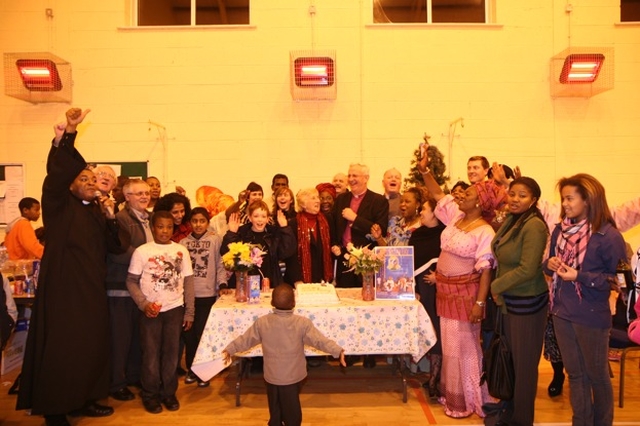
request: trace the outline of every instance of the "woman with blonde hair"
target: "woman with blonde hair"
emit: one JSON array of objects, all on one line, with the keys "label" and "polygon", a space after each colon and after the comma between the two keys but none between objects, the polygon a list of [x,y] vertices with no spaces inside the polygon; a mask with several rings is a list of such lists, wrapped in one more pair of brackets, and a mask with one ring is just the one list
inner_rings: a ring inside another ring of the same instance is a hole
[{"label": "woman with blonde hair", "polygon": [[608,345],[612,319],[608,301],[618,262],[627,257],[623,238],[616,226],[607,203],[604,186],[592,176],[583,173],[559,180],[558,185],[562,203],[561,221],[555,228],[550,239],[550,257],[545,263],[545,273],[552,276],[550,309],[553,316],[554,327],[564,366],[568,373],[573,414],[573,424],[596,425],[611,425],[613,421],[613,393],[608,364]]}]

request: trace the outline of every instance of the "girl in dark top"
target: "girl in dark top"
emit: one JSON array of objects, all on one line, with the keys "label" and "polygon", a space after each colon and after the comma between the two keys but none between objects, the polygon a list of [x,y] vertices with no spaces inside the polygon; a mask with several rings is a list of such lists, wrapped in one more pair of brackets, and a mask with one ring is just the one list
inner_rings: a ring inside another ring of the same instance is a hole
[{"label": "girl in dark top", "polygon": [[[295,236],[296,224],[296,212],[293,191],[288,187],[279,187],[274,194],[274,206],[272,215],[269,223],[278,226],[277,213],[283,212]],[[299,268],[297,264],[297,254],[296,253],[286,258],[280,258],[279,269],[283,276],[284,281],[292,285],[296,282]]]},{"label": "girl in dark top", "polygon": [[[430,379],[422,385],[428,389],[430,397],[435,398],[440,396],[439,386],[440,372],[442,361],[442,347],[440,341],[440,322],[436,310],[435,262],[415,276],[416,290],[421,302],[431,319],[437,338],[437,342],[426,355],[430,362]],[[437,202],[431,198],[427,198],[421,205],[420,216],[421,226],[413,231],[409,240],[409,245],[414,247],[414,261],[415,269],[419,270],[430,261],[439,257],[440,253],[440,236],[445,227],[435,216],[434,211]]]},{"label": "girl in dark top", "polygon": [[291,189],[287,187],[279,187],[274,194],[274,206],[272,216],[272,223],[277,223],[277,212],[282,211],[285,215],[288,220],[295,218],[296,214],[294,199],[294,195]]}]

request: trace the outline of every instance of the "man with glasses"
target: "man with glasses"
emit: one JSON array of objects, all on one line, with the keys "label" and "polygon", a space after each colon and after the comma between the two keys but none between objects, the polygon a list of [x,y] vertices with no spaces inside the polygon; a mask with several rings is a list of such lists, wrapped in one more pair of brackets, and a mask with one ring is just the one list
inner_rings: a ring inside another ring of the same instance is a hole
[{"label": "man with glasses", "polygon": [[108,298],[111,330],[111,366],[110,387],[109,391],[112,398],[122,401],[131,400],[135,398],[134,394],[129,390],[128,385],[140,385],[141,352],[139,338],[138,321],[139,311],[128,291],[126,285],[127,272],[133,251],[141,245],[154,240],[149,225],[149,214],[146,210],[150,199],[150,191],[149,186],[145,181],[138,179],[127,180],[123,187],[123,192],[125,200],[125,207],[115,215],[121,228],[130,234],[130,245],[125,253],[116,255],[109,255],[107,259],[107,271],[106,285]]},{"label": "man with glasses", "polygon": [[115,172],[111,166],[105,165],[99,165],[93,169],[93,171],[96,177],[96,186],[99,191],[105,196],[110,196],[111,192],[116,185],[117,181]]}]

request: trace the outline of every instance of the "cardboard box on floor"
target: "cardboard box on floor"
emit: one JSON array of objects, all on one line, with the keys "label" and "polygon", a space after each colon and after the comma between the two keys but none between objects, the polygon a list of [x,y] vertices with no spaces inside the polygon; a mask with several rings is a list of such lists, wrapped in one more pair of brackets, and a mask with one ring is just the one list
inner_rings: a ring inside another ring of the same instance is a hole
[{"label": "cardboard box on floor", "polygon": [[19,368],[22,366],[25,349],[28,330],[28,320],[23,318],[18,320],[15,330],[6,347],[2,354],[0,370],[0,375],[4,375],[13,370]]}]

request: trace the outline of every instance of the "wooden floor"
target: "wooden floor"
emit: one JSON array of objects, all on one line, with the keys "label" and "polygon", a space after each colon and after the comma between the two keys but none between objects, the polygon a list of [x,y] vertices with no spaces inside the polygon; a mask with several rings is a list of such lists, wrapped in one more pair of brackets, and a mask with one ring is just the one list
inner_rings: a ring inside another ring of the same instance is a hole
[{"label": "wooden floor", "polygon": [[[358,364],[345,370],[339,368],[334,361],[310,370],[308,380],[301,395],[303,410],[303,425],[349,425],[353,426],[402,425],[481,425],[483,420],[475,415],[465,419],[452,419],[445,416],[440,406],[426,397],[420,385],[425,379],[425,375],[420,373],[409,377],[408,403],[402,403],[401,380],[381,356],[375,369],[364,369]],[[102,419],[78,418],[70,419],[73,425],[237,425],[266,425],[268,418],[268,412],[263,380],[258,376],[252,376],[243,383],[240,408],[235,406],[235,366],[213,379],[209,388],[198,388],[195,384],[186,386],[181,380],[177,395],[181,403],[181,410],[153,415],[145,412],[139,398],[128,402],[108,401],[115,409],[115,415]],[[571,411],[568,395],[568,384],[565,382],[565,394],[552,399],[548,397],[546,389],[552,375],[550,365],[543,359],[540,364],[540,375],[536,405],[536,425],[566,425],[571,423]],[[630,358],[627,364],[625,388],[625,408],[618,408],[619,362],[612,362],[615,408],[614,425],[640,425],[640,370],[637,358]],[[42,417],[28,415],[23,411],[14,411],[16,397],[6,394],[16,375],[15,371],[0,378],[0,426],[44,425]]]}]

